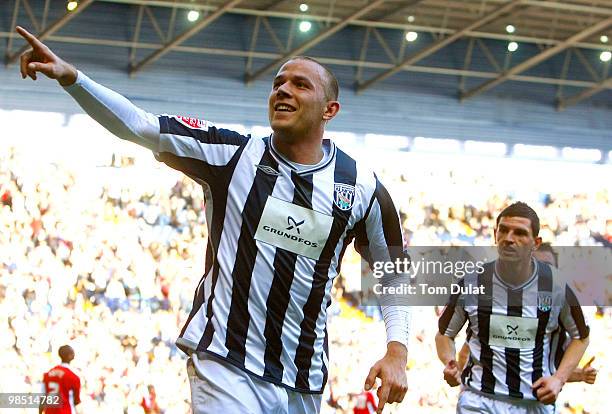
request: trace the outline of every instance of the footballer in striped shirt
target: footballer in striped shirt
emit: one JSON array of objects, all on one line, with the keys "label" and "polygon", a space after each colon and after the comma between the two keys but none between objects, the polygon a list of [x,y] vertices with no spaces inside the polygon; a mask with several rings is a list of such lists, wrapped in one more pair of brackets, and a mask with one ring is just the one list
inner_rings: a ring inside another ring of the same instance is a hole
[{"label": "footballer in striped shirt", "polygon": [[[589,328],[575,294],[569,286],[556,278],[556,269],[534,258],[533,253],[541,243],[539,232],[539,219],[535,211],[525,203],[517,202],[504,209],[498,217],[495,231],[498,259],[485,264],[483,271],[465,276],[459,283],[464,286],[484,286],[484,295],[452,295],[439,320],[439,328],[436,338],[437,355],[445,366],[444,377],[451,384],[462,383],[462,390],[457,406],[457,413],[554,413],[554,404],[563,386],[569,379],[588,346]],[[562,325],[571,338],[557,369],[551,363],[551,337]],[[461,373],[455,355],[454,339],[467,321],[469,356],[466,366]]]}]

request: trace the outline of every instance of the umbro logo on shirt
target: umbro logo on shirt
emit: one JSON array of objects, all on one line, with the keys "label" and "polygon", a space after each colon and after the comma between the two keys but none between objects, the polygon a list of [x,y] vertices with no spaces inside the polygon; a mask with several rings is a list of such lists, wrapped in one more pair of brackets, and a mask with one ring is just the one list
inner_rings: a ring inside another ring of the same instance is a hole
[{"label": "umbro logo on shirt", "polygon": [[266,174],[274,176],[280,176],[280,174],[278,171],[271,167],[266,165],[259,164],[255,164],[256,168],[260,170]]}]

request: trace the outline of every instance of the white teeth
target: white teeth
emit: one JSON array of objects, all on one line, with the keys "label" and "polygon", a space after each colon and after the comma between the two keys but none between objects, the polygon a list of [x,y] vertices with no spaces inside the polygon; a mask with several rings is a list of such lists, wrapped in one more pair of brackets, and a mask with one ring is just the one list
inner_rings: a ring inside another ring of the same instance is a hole
[{"label": "white teeth", "polygon": [[284,111],[293,112],[294,110],[293,108],[288,105],[282,104],[278,104],[277,106],[276,104],[275,110],[280,111]]}]

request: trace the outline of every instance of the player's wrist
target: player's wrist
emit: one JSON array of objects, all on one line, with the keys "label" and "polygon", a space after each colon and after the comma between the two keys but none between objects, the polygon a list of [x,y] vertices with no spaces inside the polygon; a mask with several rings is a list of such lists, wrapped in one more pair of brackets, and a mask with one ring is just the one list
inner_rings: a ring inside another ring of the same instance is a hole
[{"label": "player's wrist", "polygon": [[445,367],[449,365],[449,363],[453,362],[457,362],[457,358],[456,357],[452,352],[447,352],[449,353],[446,353],[439,355],[439,358],[442,363]]},{"label": "player's wrist", "polygon": [[406,345],[396,341],[390,341],[387,345],[387,355],[399,358],[404,358],[402,359],[407,360],[407,349]]},{"label": "player's wrist", "polygon": [[551,376],[556,379],[560,382],[560,386],[562,387],[568,381],[569,377],[568,375],[564,375],[564,374],[558,371],[556,373]]},{"label": "player's wrist", "polygon": [[62,87],[66,87],[72,85],[77,81],[78,73],[75,67],[70,64],[63,62],[64,69],[64,73],[57,78],[57,80]]}]

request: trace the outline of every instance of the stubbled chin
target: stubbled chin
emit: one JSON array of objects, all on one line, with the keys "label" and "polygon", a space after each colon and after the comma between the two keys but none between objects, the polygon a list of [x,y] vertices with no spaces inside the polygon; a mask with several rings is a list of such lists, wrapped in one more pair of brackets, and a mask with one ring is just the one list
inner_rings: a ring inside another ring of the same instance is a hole
[{"label": "stubbled chin", "polygon": [[271,123],[270,124],[271,128],[276,134],[283,135],[288,135],[286,134],[292,135],[294,128],[294,123],[292,122],[287,122],[287,120],[285,120],[273,119]]},{"label": "stubbled chin", "polygon": [[273,121],[271,124],[271,128],[275,131],[286,131],[288,132],[292,130],[292,125],[285,122]]},{"label": "stubbled chin", "polygon": [[276,124],[280,126],[284,126],[287,127],[291,126],[294,122],[293,116],[281,115],[274,115],[271,119],[271,123],[272,125]]}]

